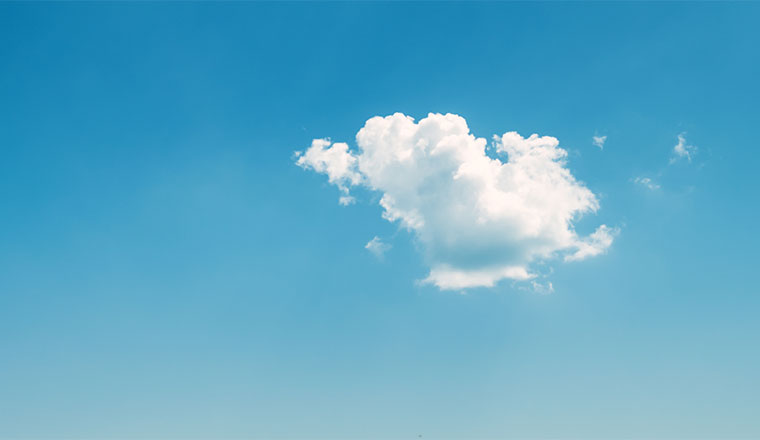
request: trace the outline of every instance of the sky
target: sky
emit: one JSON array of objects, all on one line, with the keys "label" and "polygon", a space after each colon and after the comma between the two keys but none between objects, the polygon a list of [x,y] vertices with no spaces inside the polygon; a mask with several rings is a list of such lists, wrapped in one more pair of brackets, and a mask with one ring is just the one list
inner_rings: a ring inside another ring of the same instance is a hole
[{"label": "sky", "polygon": [[757,284],[758,153],[760,4],[751,2],[575,3],[121,3],[0,3],[0,438],[313,438],[718,439],[760,437],[760,299]]}]

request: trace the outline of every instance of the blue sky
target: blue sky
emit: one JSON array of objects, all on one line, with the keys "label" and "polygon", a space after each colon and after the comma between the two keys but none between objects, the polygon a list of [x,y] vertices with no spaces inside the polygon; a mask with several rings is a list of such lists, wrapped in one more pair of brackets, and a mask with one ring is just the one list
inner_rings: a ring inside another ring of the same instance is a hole
[{"label": "blue sky", "polygon": [[[757,281],[757,149],[760,5],[756,3],[324,3],[86,3],[0,3],[0,438],[476,438],[760,438],[760,323]],[[339,205],[340,192],[322,174],[296,167],[294,153],[325,137],[356,149],[355,135],[368,119],[399,112],[421,120],[431,112],[460,114],[474,135],[488,139],[509,131],[555,137],[567,152],[566,169],[598,198],[599,209],[572,224],[581,238],[602,224],[617,228],[613,243],[601,254],[581,261],[539,260],[529,266],[555,291],[543,295],[525,281],[502,279],[491,287],[445,290],[421,282],[432,268],[417,234],[383,218],[379,191],[358,187],[353,205]],[[389,246],[380,260],[364,247],[375,235]],[[690,159],[674,153],[680,134],[694,150]],[[607,136],[602,150],[593,144],[592,136]]]}]

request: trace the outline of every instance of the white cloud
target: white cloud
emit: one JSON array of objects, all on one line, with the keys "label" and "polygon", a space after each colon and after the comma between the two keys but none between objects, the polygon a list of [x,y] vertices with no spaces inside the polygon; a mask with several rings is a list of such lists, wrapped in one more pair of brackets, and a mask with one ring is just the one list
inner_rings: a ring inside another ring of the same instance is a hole
[{"label": "white cloud", "polygon": [[383,242],[379,237],[376,236],[366,244],[365,248],[376,257],[381,260],[384,258],[384,253],[391,249],[391,245]]},{"label": "white cloud", "polygon": [[535,277],[529,268],[533,262],[564,256],[568,260],[578,260],[603,253],[610,244],[616,231],[603,225],[588,237],[578,237],[572,223],[585,213],[595,212],[599,206],[596,196],[573,176],[566,166],[566,151],[560,148],[557,138],[535,135],[525,138],[513,131],[494,137],[497,157],[486,156],[486,139],[473,136],[463,118],[453,114],[430,114],[417,123],[410,117],[397,113],[391,116],[370,118],[357,134],[358,151],[349,150],[346,144],[316,139],[306,153],[298,156],[297,164],[325,174],[341,190],[342,198],[349,197],[349,187],[360,186],[379,193],[384,219],[397,223],[414,234],[430,271],[425,281],[444,289],[458,289],[480,286],[492,286],[501,279],[529,280]]},{"label": "white cloud", "polygon": [[678,134],[678,142],[673,148],[673,156],[670,160],[670,164],[674,163],[680,159],[685,158],[690,162],[693,156],[698,151],[696,146],[686,144],[685,133]]},{"label": "white cloud", "polygon": [[656,190],[660,188],[660,185],[658,184],[648,177],[636,177],[633,182],[641,185],[649,189],[650,190]]},{"label": "white cloud", "polygon": [[603,149],[605,143],[607,138],[606,134],[605,136],[593,136],[592,139],[593,144],[601,149]]},{"label": "white cloud", "polygon": [[553,286],[551,282],[548,282],[544,284],[534,281],[531,281],[531,286],[534,292],[541,294],[549,294],[554,292],[554,290]]},{"label": "white cloud", "polygon": [[297,152],[295,154],[298,158],[296,163],[303,168],[311,168],[318,172],[327,174],[329,182],[336,185],[340,189],[343,194],[339,200],[340,204],[347,205],[354,202],[354,198],[349,195],[348,185],[358,185],[361,181],[361,175],[355,170],[357,158],[348,152],[348,145],[345,143],[335,143],[331,145],[330,141],[326,139],[314,139],[311,146],[305,153]]},{"label": "white cloud", "polygon": [[534,277],[525,267],[517,266],[474,267],[462,268],[458,268],[445,263],[441,263],[432,267],[428,276],[421,282],[434,284],[441,289],[449,290],[454,289],[462,289],[472,287],[493,287],[496,282],[505,278],[517,280],[528,280]]},{"label": "white cloud", "polygon": [[612,243],[614,238],[620,231],[616,228],[611,228],[601,224],[594,233],[587,237],[579,240],[576,246],[577,250],[573,253],[565,256],[565,261],[576,261],[602,254],[609,248]]}]

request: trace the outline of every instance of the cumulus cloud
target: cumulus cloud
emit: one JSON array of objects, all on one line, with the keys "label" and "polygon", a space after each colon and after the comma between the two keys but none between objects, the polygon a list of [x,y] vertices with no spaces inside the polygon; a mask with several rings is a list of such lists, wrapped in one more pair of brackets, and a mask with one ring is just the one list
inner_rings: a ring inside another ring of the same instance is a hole
[{"label": "cumulus cloud", "polygon": [[650,190],[656,190],[660,188],[660,185],[654,182],[651,178],[647,177],[637,177],[634,179],[634,183],[639,184],[649,189]]},{"label": "cumulus cloud", "polygon": [[533,262],[559,257],[574,261],[601,254],[611,245],[616,230],[603,225],[587,237],[579,237],[574,228],[574,221],[584,214],[598,211],[598,198],[572,175],[566,164],[566,154],[555,137],[534,135],[525,138],[513,131],[494,137],[495,158],[486,154],[486,139],[472,135],[464,118],[453,114],[431,114],[417,122],[402,113],[388,116],[370,118],[356,135],[357,150],[350,150],[346,144],[317,138],[305,153],[298,155],[297,164],[324,174],[341,190],[341,203],[349,197],[350,187],[363,187],[380,195],[379,203],[385,219],[398,224],[414,234],[430,271],[424,282],[431,283],[442,289],[458,289],[481,286],[492,286],[501,279],[530,280],[537,276],[530,270]]},{"label": "cumulus cloud", "polygon": [[605,143],[607,138],[606,134],[605,136],[593,136],[592,139],[593,144],[601,149],[603,149]]},{"label": "cumulus cloud", "polygon": [[376,257],[381,260],[384,258],[384,254],[391,248],[391,245],[383,242],[379,237],[376,236],[366,244],[365,248]]},{"label": "cumulus cloud", "polygon": [[671,164],[679,160],[684,158],[691,162],[692,157],[697,151],[697,147],[692,145],[687,145],[685,137],[685,133],[682,133],[677,136],[678,142],[673,148],[673,155],[670,160]]}]

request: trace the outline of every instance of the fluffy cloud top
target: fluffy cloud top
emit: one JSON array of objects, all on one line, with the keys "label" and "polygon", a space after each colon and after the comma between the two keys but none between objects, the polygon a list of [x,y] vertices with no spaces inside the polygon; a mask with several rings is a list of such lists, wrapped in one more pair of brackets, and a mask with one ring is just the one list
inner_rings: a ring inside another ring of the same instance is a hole
[{"label": "fluffy cloud top", "polygon": [[607,138],[606,134],[605,136],[593,136],[592,139],[593,144],[601,149],[603,149],[605,143]]},{"label": "fluffy cloud top", "polygon": [[430,114],[417,123],[411,117],[397,113],[391,116],[370,118],[356,136],[358,150],[351,151],[346,144],[316,138],[306,153],[298,154],[297,165],[325,174],[341,191],[341,204],[353,200],[349,194],[350,187],[361,186],[379,193],[384,218],[409,230],[416,236],[431,270],[425,281],[444,289],[458,289],[480,286],[492,286],[501,279],[529,280],[535,277],[530,268],[531,263],[560,256],[569,262],[605,253],[617,230],[602,225],[588,237],[578,237],[572,222],[585,213],[595,212],[599,206],[596,196],[573,176],[565,165],[566,151],[560,148],[557,138],[533,134],[526,139],[513,131],[494,137],[495,158],[486,154],[487,140],[471,135],[465,119],[455,114]]},{"label": "fluffy cloud top", "polygon": [[696,154],[697,148],[696,146],[686,144],[685,133],[683,133],[678,135],[678,142],[673,148],[673,156],[670,160],[671,164],[675,162],[680,159],[685,158],[690,162],[694,154]]}]

